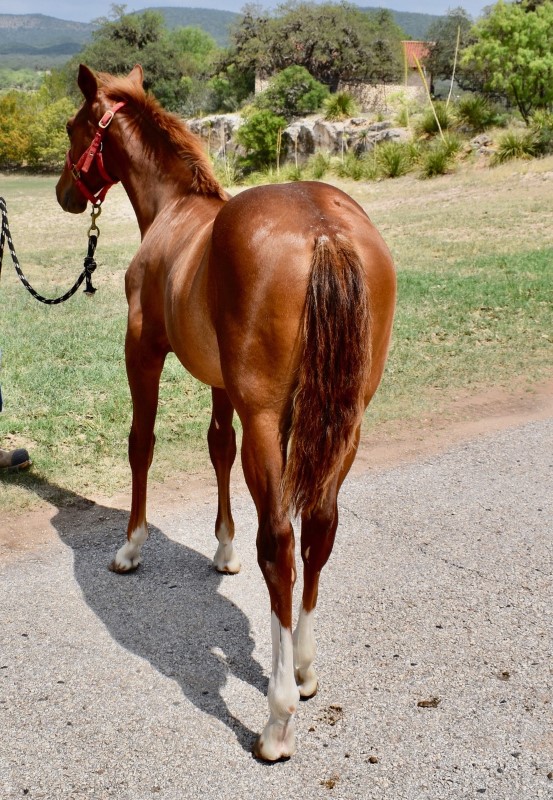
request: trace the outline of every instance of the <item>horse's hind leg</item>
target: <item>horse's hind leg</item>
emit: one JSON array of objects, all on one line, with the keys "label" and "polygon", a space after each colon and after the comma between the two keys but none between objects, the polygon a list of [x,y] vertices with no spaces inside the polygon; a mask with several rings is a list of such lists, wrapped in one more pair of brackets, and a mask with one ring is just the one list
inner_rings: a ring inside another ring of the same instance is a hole
[{"label": "horse's hind leg", "polygon": [[314,617],[318,594],[320,573],[330,557],[333,548],[338,522],[337,498],[339,489],[350,468],[354,458],[359,437],[358,429],[355,447],[346,459],[339,476],[329,488],[328,493],[323,504],[314,512],[302,515],[301,542],[301,551],[304,569],[304,581],[302,603],[294,636],[294,664],[295,676],[301,697],[307,699],[317,693],[318,679],[313,664],[316,653],[316,647],[314,631]]},{"label": "horse's hind leg", "polygon": [[148,536],[146,517],[147,474],[152,460],[155,440],[154,427],[157,412],[160,378],[167,352],[150,346],[142,340],[135,340],[128,331],[126,342],[126,363],[128,379],[133,405],[133,416],[128,450],[132,476],[132,501],[127,533],[127,541],[118,551],[109,568],[114,572],[125,573],[135,570],[140,562],[141,549]]},{"label": "horse's hind leg", "polygon": [[230,501],[230,472],[236,456],[236,437],[232,422],[234,409],[225,390],[212,387],[212,416],[208,434],[208,442],[210,457],[217,477],[218,493],[218,509],[215,530],[216,537],[219,543],[214,559],[214,565],[217,571],[224,573],[237,573],[240,568],[240,562],[233,543],[234,535],[234,522],[232,517]]},{"label": "horse's hind leg", "polygon": [[295,751],[294,715],[299,701],[299,693],[294,679],[292,629],[292,593],[296,575],[293,531],[288,515],[282,509],[280,485],[283,465],[282,449],[279,441],[278,420],[271,415],[259,415],[253,420],[242,420],[244,427],[242,454],[244,473],[257,510],[258,518],[257,550],[258,562],[268,587],[271,607],[272,669],[268,691],[269,719],[254,748],[255,755],[266,760],[273,761],[291,756]]}]

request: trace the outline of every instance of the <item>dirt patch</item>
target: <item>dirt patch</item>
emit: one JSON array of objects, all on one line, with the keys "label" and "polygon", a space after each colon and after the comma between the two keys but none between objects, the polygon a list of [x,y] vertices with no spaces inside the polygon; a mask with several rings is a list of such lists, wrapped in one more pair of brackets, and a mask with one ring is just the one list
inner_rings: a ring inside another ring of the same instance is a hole
[{"label": "dirt patch", "polygon": [[[462,393],[446,403],[433,415],[428,415],[415,422],[404,423],[400,421],[383,424],[363,436],[352,472],[357,475],[370,470],[383,469],[435,455],[455,445],[482,435],[522,425],[529,422],[553,417],[553,379],[528,389],[508,390],[495,388],[476,394]],[[52,506],[29,512],[24,512],[2,521],[0,532],[0,561],[30,553],[60,543],[50,522],[58,510]],[[186,502],[202,500],[213,504],[215,518],[217,491],[214,475],[207,471],[191,475],[177,475],[161,484],[153,484],[149,492],[150,515],[184,506]],[[99,497],[81,498],[73,502],[76,529],[86,525],[105,520],[111,509],[128,509],[130,505],[130,491],[109,498]],[[236,467],[233,476],[233,493],[248,491],[240,469]]]}]

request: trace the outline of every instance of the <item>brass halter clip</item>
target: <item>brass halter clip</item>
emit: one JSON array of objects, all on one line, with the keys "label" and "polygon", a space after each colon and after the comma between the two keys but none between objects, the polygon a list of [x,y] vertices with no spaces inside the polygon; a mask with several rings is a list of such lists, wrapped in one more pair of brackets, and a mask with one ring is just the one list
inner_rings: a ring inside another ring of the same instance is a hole
[{"label": "brass halter clip", "polygon": [[102,209],[100,204],[95,204],[92,208],[91,214],[92,222],[88,232],[88,237],[95,236],[98,238],[100,234],[100,230],[96,224],[96,220],[98,219],[101,214]]}]

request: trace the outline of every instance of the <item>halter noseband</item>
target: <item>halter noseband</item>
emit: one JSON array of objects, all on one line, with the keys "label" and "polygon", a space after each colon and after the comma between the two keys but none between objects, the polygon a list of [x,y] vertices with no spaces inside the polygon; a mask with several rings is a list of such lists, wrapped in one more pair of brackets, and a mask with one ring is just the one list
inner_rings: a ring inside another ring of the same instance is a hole
[{"label": "halter noseband", "polygon": [[[90,145],[85,151],[75,165],[72,161],[70,148],[66,156],[66,164],[70,171],[77,187],[84,196],[95,206],[101,205],[108,191],[118,180],[111,177],[107,172],[104,165],[102,150],[102,142],[106,131],[117,111],[124,106],[126,102],[118,102],[102,116],[98,123],[98,129]],[[83,181],[82,176],[87,174],[96,158],[98,171],[105,182],[101,188],[95,193],[90,190]]]}]

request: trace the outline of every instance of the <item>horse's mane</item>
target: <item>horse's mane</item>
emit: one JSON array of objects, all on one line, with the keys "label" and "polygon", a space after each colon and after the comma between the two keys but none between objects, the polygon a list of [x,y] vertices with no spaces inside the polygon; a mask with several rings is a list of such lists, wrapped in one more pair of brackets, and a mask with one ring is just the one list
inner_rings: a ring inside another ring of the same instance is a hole
[{"label": "horse's mane", "polygon": [[129,77],[113,76],[106,73],[97,73],[97,77],[102,89],[110,99],[126,102],[132,114],[129,118],[144,131],[144,122],[150,122],[150,131],[146,131],[146,145],[155,151],[163,138],[171,144],[192,172],[192,188],[196,193],[207,196],[214,196],[226,199],[227,195],[215,177],[211,164],[198,137],[189,130],[184,121],[175,114],[165,110],[155,98]]}]

